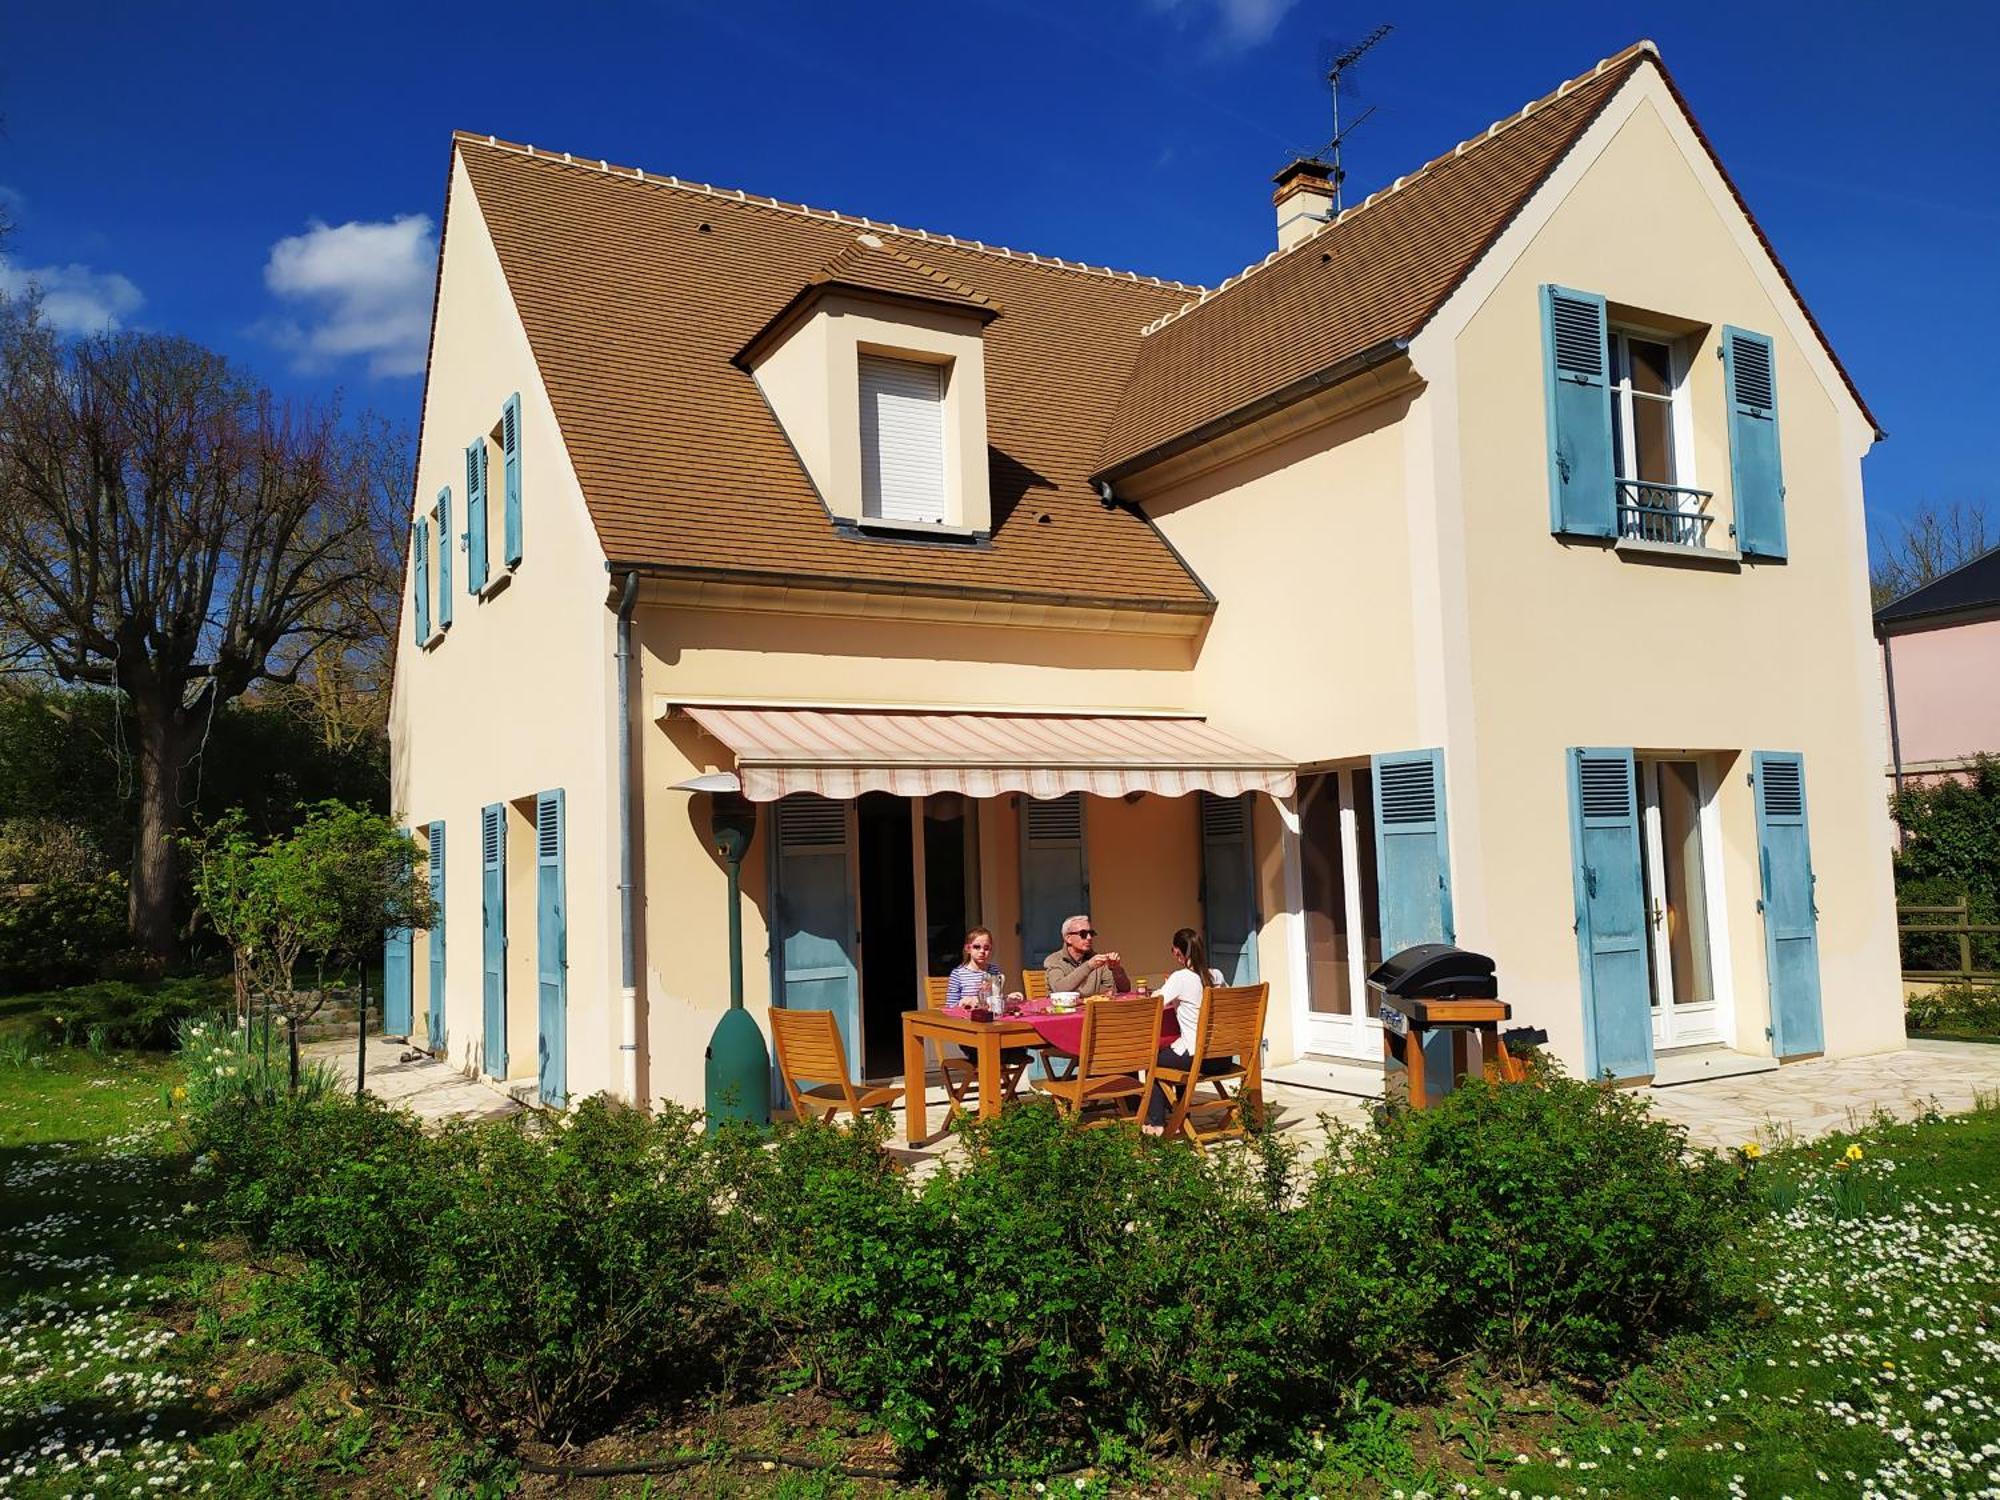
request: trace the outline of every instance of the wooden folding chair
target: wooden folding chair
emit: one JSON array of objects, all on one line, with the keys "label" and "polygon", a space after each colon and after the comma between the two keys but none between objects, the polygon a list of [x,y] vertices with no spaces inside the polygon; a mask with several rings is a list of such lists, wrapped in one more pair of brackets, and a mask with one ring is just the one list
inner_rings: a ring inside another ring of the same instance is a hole
[{"label": "wooden folding chair", "polygon": [[820,1009],[795,1010],[775,1007],[769,1012],[778,1068],[790,1096],[795,1118],[803,1120],[822,1113],[830,1118],[845,1109],[858,1118],[873,1109],[894,1103],[904,1095],[902,1085],[858,1086],[851,1081],[836,1018],[831,1011]]},{"label": "wooden folding chair", "polygon": [[[1149,1079],[1166,1093],[1170,1112],[1166,1129],[1167,1136],[1184,1135],[1200,1150],[1213,1140],[1240,1137],[1246,1133],[1245,1105],[1255,1111],[1257,1123],[1262,1121],[1261,1050],[1269,987],[1266,982],[1250,986],[1206,988],[1202,1005],[1199,1031],[1192,1054],[1184,1067],[1152,1066]],[[1216,1096],[1202,1099],[1198,1093],[1200,1084],[1213,1084]],[[1230,1060],[1227,1067],[1214,1065],[1223,1058]]]},{"label": "wooden folding chair", "polygon": [[[978,1071],[977,1062],[939,1043],[936,1049],[938,1066],[948,1097],[947,1124],[962,1114],[976,1113]],[[1002,1098],[1009,1101],[1017,1099],[1019,1080],[1029,1065],[1026,1057],[1008,1057],[1006,1048],[1001,1057]],[[927,977],[923,980],[926,1009],[944,1010],[949,992],[949,977]]]},{"label": "wooden folding chair", "polygon": [[1050,993],[1045,969],[1031,968],[1024,975],[1024,996],[1029,1000],[1046,1000]]},{"label": "wooden folding chair", "polygon": [[[1095,1125],[1131,1119],[1137,1112],[1144,1090],[1143,1076],[1158,1054],[1161,1012],[1155,1002],[1098,998],[1086,1001],[1084,1027],[1077,1068],[1070,1077],[1033,1079],[1032,1087],[1048,1095],[1063,1110]],[[1088,1111],[1095,1105],[1109,1105],[1109,1119],[1088,1120]]]}]

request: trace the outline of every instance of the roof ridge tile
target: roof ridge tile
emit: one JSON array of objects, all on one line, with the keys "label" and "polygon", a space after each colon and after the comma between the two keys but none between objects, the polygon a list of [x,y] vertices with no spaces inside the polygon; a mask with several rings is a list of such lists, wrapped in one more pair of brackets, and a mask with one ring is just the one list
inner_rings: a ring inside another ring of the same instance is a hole
[{"label": "roof ridge tile", "polygon": [[[929,240],[963,250],[1032,263],[1101,278],[1193,292],[1204,291],[1200,284],[1107,266],[1097,266],[1025,250],[1014,249],[948,233],[898,225],[829,209],[816,209],[808,205],[684,179],[638,167],[612,166],[600,159],[595,170],[641,182],[796,215],[832,221],[909,238]],[[454,142],[480,145],[549,163],[590,168],[591,163],[573,161],[571,153],[556,153],[533,144],[506,141],[493,134],[454,130]]]}]

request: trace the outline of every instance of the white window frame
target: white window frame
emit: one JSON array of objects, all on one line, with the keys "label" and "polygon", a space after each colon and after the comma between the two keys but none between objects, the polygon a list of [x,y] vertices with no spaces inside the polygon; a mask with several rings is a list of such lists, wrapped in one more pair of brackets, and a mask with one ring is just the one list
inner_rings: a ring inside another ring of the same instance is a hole
[{"label": "white window frame", "polygon": [[[1635,468],[1636,440],[1633,406],[1634,399],[1657,400],[1653,395],[1634,395],[1630,374],[1629,341],[1633,338],[1662,345],[1668,350],[1670,383],[1669,404],[1674,448],[1672,485],[1698,488],[1693,461],[1693,432],[1687,380],[1689,363],[1685,338],[1639,325],[1607,324],[1613,413],[1619,448],[1628,469]],[[1622,482],[1639,483],[1635,473],[1622,473],[1614,476]]]},{"label": "white window frame", "polygon": [[[951,371],[949,363],[902,353],[863,349],[858,351],[855,369],[860,403],[861,519],[864,523],[921,528],[943,527],[950,523],[952,503],[950,472],[952,426],[949,406]],[[906,366],[928,372],[936,381],[935,413],[937,440],[935,455],[935,484],[933,513],[921,516],[885,514],[881,487],[882,467],[879,449],[880,427],[875,428],[876,449],[871,466],[877,482],[873,497],[868,493],[871,464],[870,418],[866,372],[870,364]]]}]

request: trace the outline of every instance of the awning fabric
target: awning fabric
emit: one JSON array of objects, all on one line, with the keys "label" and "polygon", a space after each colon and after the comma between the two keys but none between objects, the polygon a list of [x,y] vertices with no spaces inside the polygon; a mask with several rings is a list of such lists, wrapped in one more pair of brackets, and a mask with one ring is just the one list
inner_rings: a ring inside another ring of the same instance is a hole
[{"label": "awning fabric", "polygon": [[744,796],[761,803],[802,791],[845,800],[873,790],[913,796],[948,790],[980,798],[1015,792],[1046,799],[1078,790],[1107,797],[1147,791],[1174,797],[1201,790],[1228,797],[1251,791],[1287,798],[1294,791],[1295,765],[1279,757],[1243,744],[1194,719],[1069,715],[1020,715],[689,706],[682,711],[733,752]]}]

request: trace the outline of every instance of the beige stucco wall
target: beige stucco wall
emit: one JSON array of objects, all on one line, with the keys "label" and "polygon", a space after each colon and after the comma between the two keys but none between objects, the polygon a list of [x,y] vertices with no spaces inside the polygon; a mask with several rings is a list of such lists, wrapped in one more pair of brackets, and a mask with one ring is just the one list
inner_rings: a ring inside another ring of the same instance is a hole
[{"label": "beige stucco wall", "polygon": [[[1879,702],[1870,645],[1859,464],[1869,438],[1856,410],[1732,211],[1657,79],[1643,71],[1533,205],[1502,264],[1468,286],[1462,327],[1448,320],[1412,353],[1432,382],[1426,415],[1462,461],[1437,484],[1442,577],[1463,579],[1463,630],[1447,638],[1443,712],[1460,941],[1495,953],[1518,1015],[1547,1026],[1565,1057],[1583,1056],[1564,750],[1578,744],[1706,753],[1718,773],[1735,1043],[1745,1051],[1767,1052],[1768,1007],[1748,752],[1759,748],[1803,752],[1817,890],[1827,1052],[1853,1054],[1902,1044],[1892,904],[1884,840]],[[1717,491],[1716,546],[1730,517],[1725,409],[1715,348],[1721,325],[1734,323],[1775,337],[1790,561],[1722,569],[1620,554],[1605,545],[1565,544],[1550,535],[1538,286],[1547,281],[1600,291],[1615,305],[1692,320],[1708,328],[1690,365],[1697,484]]]},{"label": "beige stucco wall", "polygon": [[[508,394],[521,393],[524,559],[509,582],[482,601],[465,593],[466,559],[454,535],[454,623],[432,647],[419,650],[410,640],[408,558],[391,718],[393,807],[413,827],[441,818],[446,826],[447,1038],[451,1060],[470,1069],[479,1066],[482,1013],[480,809],[561,786],[566,792],[569,925],[569,1076],[575,1095],[617,1086],[616,852],[609,794],[615,746],[610,734],[613,615],[602,604],[606,588],[603,557],[468,179],[453,169],[438,315],[426,394],[415,492],[427,512],[441,486],[452,487],[454,533],[464,531],[464,445],[492,427]],[[536,936],[531,839],[509,838],[509,1071],[532,1077],[537,1057],[533,987]],[[424,1031],[428,992],[428,942],[422,933],[415,940],[413,1011],[417,1030]],[[487,518],[497,576],[503,508],[500,466],[492,465]]]},{"label": "beige stucco wall", "polygon": [[1900,755],[1904,767],[1962,760],[1977,753],[2000,753],[2000,620],[1985,620],[1893,635],[1884,643],[1892,664]]}]

